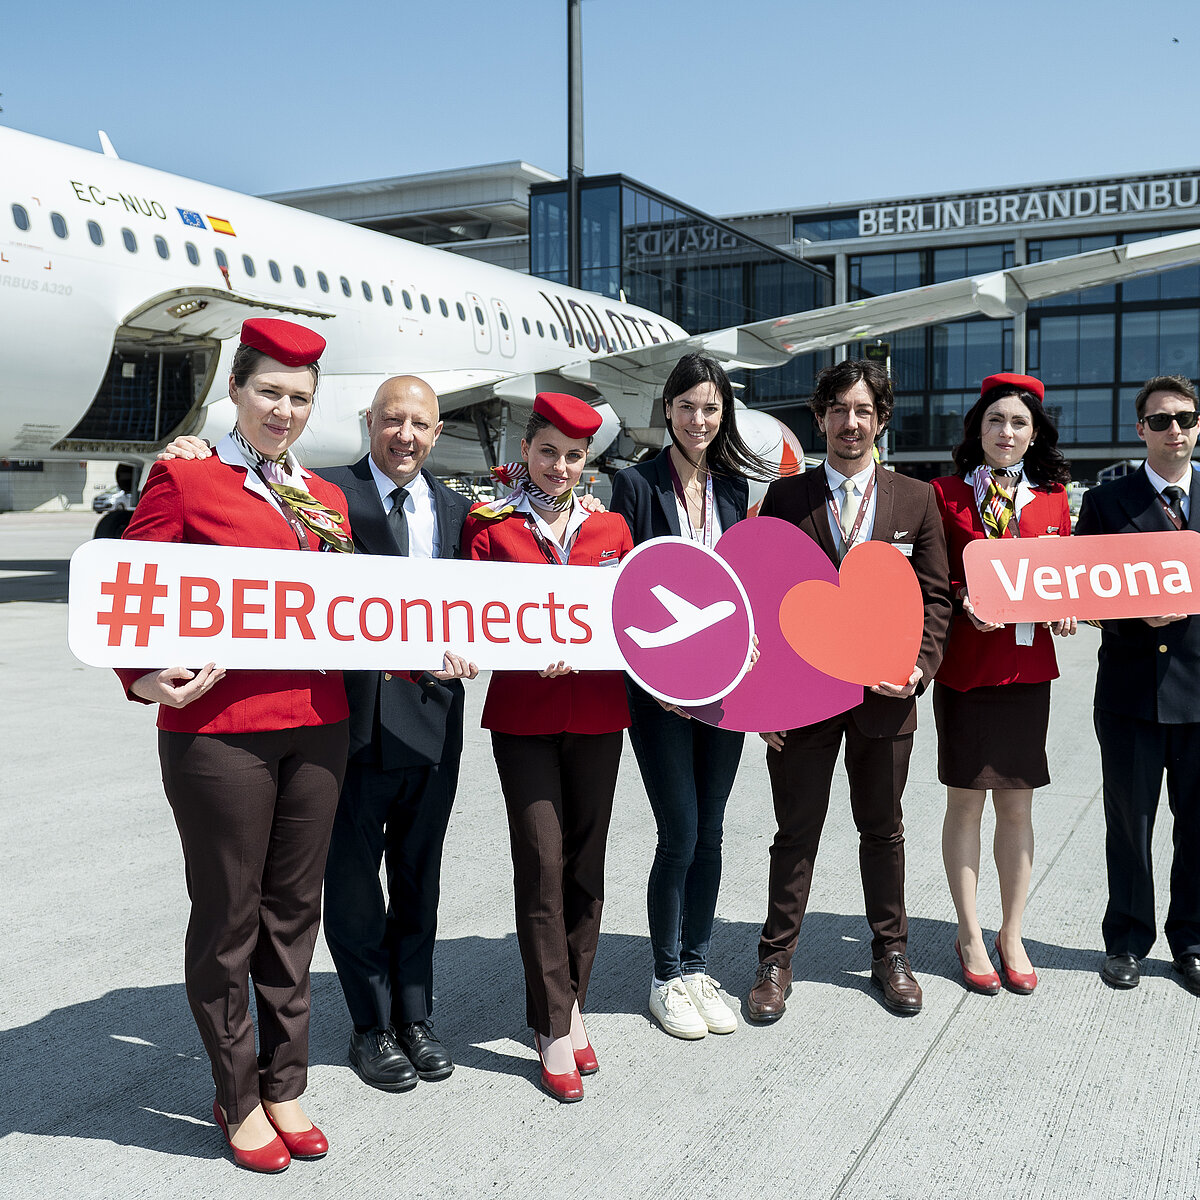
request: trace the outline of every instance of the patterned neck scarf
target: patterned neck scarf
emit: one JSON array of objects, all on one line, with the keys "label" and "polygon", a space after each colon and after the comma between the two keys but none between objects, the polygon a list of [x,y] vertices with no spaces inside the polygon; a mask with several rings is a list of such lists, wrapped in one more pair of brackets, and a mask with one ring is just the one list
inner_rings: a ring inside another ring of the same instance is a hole
[{"label": "patterned neck scarf", "polygon": [[526,462],[520,461],[496,466],[491,469],[491,475],[499,482],[512,489],[508,497],[478,506],[472,510],[472,517],[487,521],[500,521],[508,518],[527,496],[534,505],[544,509],[559,511],[570,507],[574,497],[574,487],[557,497],[551,497],[532,482]]},{"label": "patterned neck scarf", "polygon": [[[354,553],[354,542],[343,533],[340,527],[345,518],[343,514],[326,506],[314,497],[304,486],[297,461],[286,450],[275,460],[269,459],[258,451],[235,426],[231,436],[238,448],[283,506],[285,514],[304,529],[308,529],[320,539],[323,548],[345,553]],[[298,531],[298,537],[303,538],[302,531]]]},{"label": "patterned neck scarf", "polygon": [[1016,491],[1022,472],[1022,463],[1009,468],[992,469],[981,463],[973,472],[972,485],[978,510],[980,514],[986,537],[999,538],[1003,536],[1015,513],[1015,501]]}]

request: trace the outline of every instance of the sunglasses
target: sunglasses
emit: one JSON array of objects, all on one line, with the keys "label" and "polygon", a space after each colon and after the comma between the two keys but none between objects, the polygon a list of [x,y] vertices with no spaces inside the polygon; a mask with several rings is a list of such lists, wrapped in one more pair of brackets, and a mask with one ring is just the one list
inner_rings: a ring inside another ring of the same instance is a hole
[{"label": "sunglasses", "polygon": [[1200,412],[1194,409],[1173,414],[1157,413],[1143,418],[1143,423],[1155,432],[1164,432],[1168,430],[1173,422],[1177,422],[1181,430],[1186,430],[1195,427],[1200,419]]}]

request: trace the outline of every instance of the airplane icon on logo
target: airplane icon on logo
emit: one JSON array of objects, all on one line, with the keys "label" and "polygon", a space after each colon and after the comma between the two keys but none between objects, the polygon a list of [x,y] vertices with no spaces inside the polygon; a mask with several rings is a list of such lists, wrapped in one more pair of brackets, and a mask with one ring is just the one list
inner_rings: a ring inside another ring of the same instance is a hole
[{"label": "airplane icon on logo", "polygon": [[649,590],[667,610],[674,619],[671,624],[658,631],[649,631],[629,626],[623,631],[640,649],[654,649],[679,643],[733,615],[736,610],[735,604],[728,600],[720,600],[704,607],[695,606],[662,585],[656,585]]}]

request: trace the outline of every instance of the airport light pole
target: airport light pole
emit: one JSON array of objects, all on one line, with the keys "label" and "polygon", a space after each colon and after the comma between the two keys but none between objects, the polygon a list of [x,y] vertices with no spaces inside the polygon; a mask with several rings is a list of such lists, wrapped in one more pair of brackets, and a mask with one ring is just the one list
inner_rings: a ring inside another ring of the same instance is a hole
[{"label": "airport light pole", "polygon": [[567,242],[568,248],[568,285],[574,288],[581,287],[580,186],[584,168],[581,34],[581,0],[567,0],[568,104]]}]

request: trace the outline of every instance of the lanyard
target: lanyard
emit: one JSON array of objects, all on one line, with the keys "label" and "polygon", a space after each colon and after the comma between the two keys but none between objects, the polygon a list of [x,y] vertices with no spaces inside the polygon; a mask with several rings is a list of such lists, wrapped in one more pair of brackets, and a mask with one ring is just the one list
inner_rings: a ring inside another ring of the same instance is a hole
[{"label": "lanyard", "polygon": [[551,565],[567,565],[567,560],[563,558],[558,549],[552,545],[538,525],[536,517],[531,513],[526,513],[525,517],[527,525],[534,539],[546,560]]},{"label": "lanyard", "polygon": [[840,516],[829,484],[828,475],[822,471],[828,507],[833,518],[834,526],[841,533],[847,553],[853,548],[865,518],[875,485],[875,473],[873,470],[863,493],[856,517],[851,529],[847,535],[842,525]]},{"label": "lanyard", "polygon": [[1157,492],[1157,498],[1163,509],[1165,514],[1175,530],[1180,531],[1185,527],[1163,496],[1162,492]]},{"label": "lanyard", "polygon": [[[711,472],[706,472],[706,481],[702,506],[701,521],[702,531],[701,540],[703,545],[712,547],[713,541],[713,517],[715,505]],[[696,541],[696,534],[692,524],[685,493],[681,480],[668,451],[668,463],[674,492],[686,519],[687,537]]]}]

